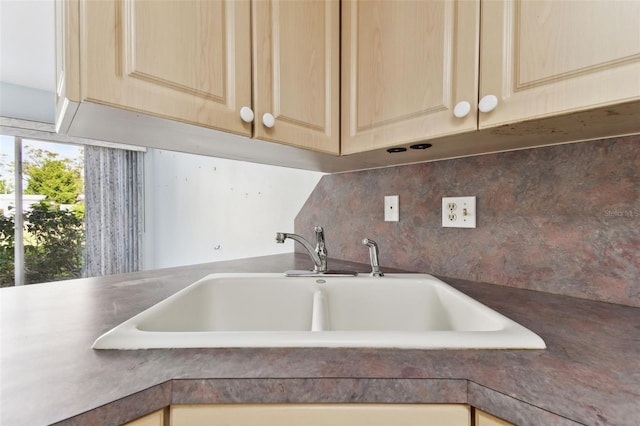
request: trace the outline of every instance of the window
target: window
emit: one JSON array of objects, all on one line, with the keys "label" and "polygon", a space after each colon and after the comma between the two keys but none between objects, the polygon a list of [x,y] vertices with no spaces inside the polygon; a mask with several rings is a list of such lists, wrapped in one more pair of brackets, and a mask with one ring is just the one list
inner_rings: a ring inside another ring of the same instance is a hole
[{"label": "window", "polygon": [[142,224],[142,152],[119,149],[56,143],[24,139],[0,135],[0,286],[8,286],[134,271],[140,269]]}]

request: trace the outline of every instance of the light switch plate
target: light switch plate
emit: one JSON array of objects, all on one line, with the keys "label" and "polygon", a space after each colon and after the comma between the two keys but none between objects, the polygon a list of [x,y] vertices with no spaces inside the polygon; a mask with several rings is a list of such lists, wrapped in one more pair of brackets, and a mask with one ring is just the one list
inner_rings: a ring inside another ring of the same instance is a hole
[{"label": "light switch plate", "polygon": [[399,195],[393,195],[391,196],[384,196],[384,220],[387,222],[399,222]]},{"label": "light switch plate", "polygon": [[442,197],[442,227],[468,228],[476,228],[476,199],[475,195],[470,197]]}]

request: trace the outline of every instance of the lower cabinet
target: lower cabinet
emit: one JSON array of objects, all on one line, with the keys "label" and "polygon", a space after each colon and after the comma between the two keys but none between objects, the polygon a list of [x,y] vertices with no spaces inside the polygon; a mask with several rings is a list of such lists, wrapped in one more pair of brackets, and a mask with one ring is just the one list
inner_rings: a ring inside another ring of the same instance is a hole
[{"label": "lower cabinet", "polygon": [[516,426],[511,423],[507,421],[501,419],[482,411],[474,408],[474,425],[477,426]]},{"label": "lower cabinet", "polygon": [[154,412],[132,421],[125,424],[124,426],[165,426],[166,411],[167,413],[169,409],[163,409]]},{"label": "lower cabinet", "polygon": [[471,409],[468,405],[458,404],[224,404],[220,405],[173,405],[170,409],[170,426],[202,426],[206,425],[253,426],[259,424],[265,426],[427,426],[431,425],[464,426],[471,426]]},{"label": "lower cabinet", "polygon": [[464,404],[213,404],[209,405],[173,405],[127,423],[123,426],[206,426],[215,424],[221,426],[253,426],[257,425],[268,426],[472,426],[516,426],[511,423]]}]

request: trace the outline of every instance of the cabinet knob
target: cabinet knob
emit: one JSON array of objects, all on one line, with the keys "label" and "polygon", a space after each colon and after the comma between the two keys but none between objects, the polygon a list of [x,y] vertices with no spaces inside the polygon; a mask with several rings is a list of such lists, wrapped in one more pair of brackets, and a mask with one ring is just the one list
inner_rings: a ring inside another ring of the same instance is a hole
[{"label": "cabinet knob", "polygon": [[254,114],[251,108],[246,106],[245,106],[240,109],[240,116],[243,122],[250,123],[254,120]]},{"label": "cabinet knob", "polygon": [[478,105],[479,110],[484,113],[492,111],[497,107],[498,101],[497,97],[494,95],[485,95],[480,101]]},{"label": "cabinet knob", "polygon": [[272,114],[268,113],[265,113],[262,118],[263,125],[268,128],[272,128],[274,126],[275,122],[275,118]]},{"label": "cabinet knob", "polygon": [[469,102],[465,101],[461,101],[456,104],[453,111],[454,116],[458,118],[462,118],[466,117],[469,113],[471,109],[471,106]]}]

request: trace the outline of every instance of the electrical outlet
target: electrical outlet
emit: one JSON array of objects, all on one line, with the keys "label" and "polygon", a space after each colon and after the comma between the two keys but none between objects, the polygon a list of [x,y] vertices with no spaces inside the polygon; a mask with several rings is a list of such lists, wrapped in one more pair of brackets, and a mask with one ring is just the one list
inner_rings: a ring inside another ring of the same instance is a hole
[{"label": "electrical outlet", "polygon": [[399,222],[399,195],[394,195],[392,196],[384,196],[384,220],[388,222]]},{"label": "electrical outlet", "polygon": [[442,227],[468,228],[476,228],[476,199],[475,195],[470,197],[442,197]]}]

